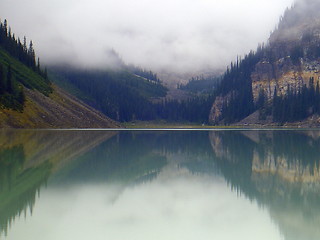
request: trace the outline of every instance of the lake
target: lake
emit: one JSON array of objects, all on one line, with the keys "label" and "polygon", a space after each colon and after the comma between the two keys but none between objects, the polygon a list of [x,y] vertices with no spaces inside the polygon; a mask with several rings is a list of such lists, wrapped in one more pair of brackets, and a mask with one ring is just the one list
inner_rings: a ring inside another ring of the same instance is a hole
[{"label": "lake", "polygon": [[100,240],[110,239],[115,240],[179,240],[183,239],[248,240],[311,240],[320,239],[320,172],[319,168],[320,152],[320,130],[220,130],[186,131],[93,131],[13,130],[1,130],[0,135],[0,239],[11,240],[85,240],[89,239]]}]

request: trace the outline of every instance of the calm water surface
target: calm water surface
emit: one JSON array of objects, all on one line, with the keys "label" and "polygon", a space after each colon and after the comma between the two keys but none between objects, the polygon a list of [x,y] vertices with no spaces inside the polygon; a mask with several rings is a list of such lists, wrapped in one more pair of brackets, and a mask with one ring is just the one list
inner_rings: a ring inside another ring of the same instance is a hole
[{"label": "calm water surface", "polygon": [[103,131],[23,131],[0,131],[0,239],[11,240],[85,240],[89,239],[100,240],[156,240],[207,239],[222,240],[249,239],[270,240],[311,240],[320,239],[320,131],[123,131],[119,132]]}]

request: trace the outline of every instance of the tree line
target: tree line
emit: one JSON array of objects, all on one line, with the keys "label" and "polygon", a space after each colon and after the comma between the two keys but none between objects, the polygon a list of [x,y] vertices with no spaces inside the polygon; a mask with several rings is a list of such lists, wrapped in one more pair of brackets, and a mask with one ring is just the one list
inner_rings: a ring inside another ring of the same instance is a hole
[{"label": "tree line", "polygon": [[25,101],[25,97],[22,86],[18,84],[13,74],[12,69],[10,65],[6,68],[3,64],[0,63],[0,103],[2,107],[9,108],[16,110],[21,111],[23,110],[23,106]]},{"label": "tree line", "polygon": [[127,66],[127,69],[134,74],[142,77],[150,81],[157,82],[155,83],[160,83],[160,79],[158,78],[157,74],[152,72],[152,71],[144,69],[140,67],[131,64]]},{"label": "tree line", "polygon": [[36,60],[36,56],[32,40],[31,39],[28,45],[26,37],[24,37],[22,42],[19,37],[17,39],[14,33],[12,33],[11,29],[8,25],[8,23],[6,19],[5,19],[3,23],[0,20],[0,46],[5,50],[12,56],[32,69],[44,78],[46,79],[48,78],[47,74],[47,70],[42,70],[40,64],[40,60],[38,57]]},{"label": "tree line", "polygon": [[[281,123],[299,121],[305,119],[310,116],[314,114],[320,114],[320,97],[319,82],[314,83],[314,79],[312,76],[309,81],[309,88],[305,83],[301,88],[297,89],[292,88],[288,87],[286,94],[282,95],[278,95],[276,87],[272,103],[272,111],[274,121]],[[265,108],[270,107],[265,105]]]},{"label": "tree line", "polygon": [[221,78],[213,76],[204,77],[203,75],[199,76],[193,77],[185,84],[178,84],[177,87],[179,89],[187,91],[192,93],[203,94],[212,93],[214,89],[219,83],[221,79]]},{"label": "tree line", "polygon": [[22,112],[25,100],[25,95],[23,89],[25,87],[32,89],[36,89],[46,95],[52,92],[51,83],[48,78],[46,69],[42,70],[39,57],[36,62],[36,56],[32,41],[29,42],[28,48],[26,38],[25,36],[23,42],[21,42],[20,38],[16,38],[15,35],[8,26],[7,20],[4,20],[3,24],[0,20],[0,107],[14,109]]},{"label": "tree line", "polygon": [[252,51],[242,59],[238,58],[235,63],[232,62],[223,76],[222,79],[218,85],[215,90],[215,96],[224,96],[225,100],[223,103],[221,118],[227,124],[239,121],[249,115],[255,110],[255,106],[253,97],[251,73],[253,72],[255,66],[261,59],[263,55],[262,49],[258,49],[256,52]]}]

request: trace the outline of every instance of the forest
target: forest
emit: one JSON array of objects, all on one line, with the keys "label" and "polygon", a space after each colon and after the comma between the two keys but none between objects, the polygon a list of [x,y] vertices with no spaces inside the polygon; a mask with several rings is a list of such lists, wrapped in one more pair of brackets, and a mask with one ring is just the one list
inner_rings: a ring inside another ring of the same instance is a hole
[{"label": "forest", "polygon": [[[104,71],[77,70],[58,68],[54,69],[55,76],[52,79],[66,88],[88,104],[100,110],[109,117],[121,122],[128,122],[138,120],[142,121],[159,120],[166,120],[172,122],[181,122],[208,123],[208,118],[212,103],[214,98],[212,90],[206,92],[189,98],[184,100],[168,99],[166,97],[168,89],[163,86],[160,81],[152,71],[134,71],[134,74],[126,68],[115,71],[108,70]],[[140,68],[136,67],[135,70]]]},{"label": "forest", "polygon": [[42,70],[39,57],[36,61],[36,56],[32,40],[27,48],[27,41],[25,36],[22,44],[20,38],[16,38],[8,24],[6,19],[4,22],[0,22],[0,107],[12,109],[19,111],[23,111],[23,108],[25,100],[25,96],[23,88],[26,87],[31,89],[35,89],[46,95],[50,94],[52,91],[51,84],[48,78],[46,70]]},{"label": "forest", "polygon": [[[238,59],[236,63],[231,64],[214,90],[214,96],[224,96],[224,101],[220,120],[225,124],[230,124],[238,122],[258,110],[260,120],[265,120],[268,116],[272,117],[272,121],[281,125],[288,122],[294,122],[303,120],[315,114],[320,114],[319,104],[320,106],[319,82],[315,81],[314,77],[310,77],[308,84],[298,84],[297,86],[287,85],[286,92],[281,93],[276,86],[271,99],[267,97],[264,89],[260,89],[257,101],[254,101],[253,95],[251,74],[255,69],[256,64],[261,61],[266,61],[271,63],[274,69],[276,68],[277,60],[289,56],[289,62],[285,63],[292,69],[299,71],[303,68],[302,61],[316,61],[320,58],[319,42],[313,40],[308,32],[303,35],[301,42],[295,43],[292,47],[283,48],[281,53],[275,50],[278,49],[271,45],[266,46],[260,45],[255,52],[252,51],[242,59]],[[273,72],[275,80],[277,78]]]}]

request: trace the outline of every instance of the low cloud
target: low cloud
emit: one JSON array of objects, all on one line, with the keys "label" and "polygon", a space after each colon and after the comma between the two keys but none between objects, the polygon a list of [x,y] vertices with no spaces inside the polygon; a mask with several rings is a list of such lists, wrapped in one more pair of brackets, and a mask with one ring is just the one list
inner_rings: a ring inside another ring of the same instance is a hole
[{"label": "low cloud", "polygon": [[105,1],[97,0],[1,0],[0,7],[0,17],[8,19],[9,23],[15,33],[22,38],[25,35],[33,40],[38,54],[46,64],[67,63],[90,67],[103,67],[113,61],[110,56],[110,50],[114,49],[125,62],[156,70],[166,70],[182,72],[193,71],[210,68],[214,69],[223,68],[238,55],[242,55],[255,48],[259,42],[265,42],[277,23],[285,8],[292,5],[293,0],[224,0],[161,0],[109,0]]}]

